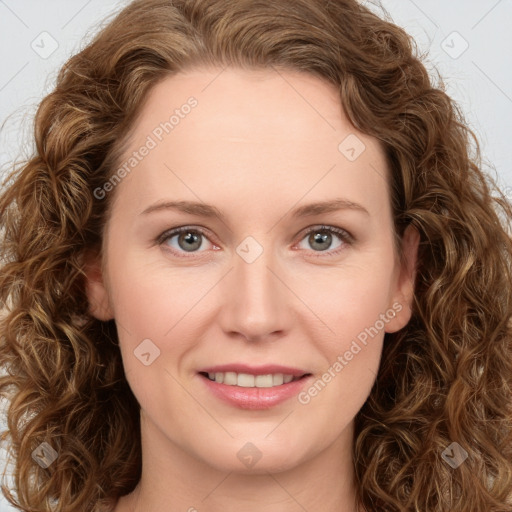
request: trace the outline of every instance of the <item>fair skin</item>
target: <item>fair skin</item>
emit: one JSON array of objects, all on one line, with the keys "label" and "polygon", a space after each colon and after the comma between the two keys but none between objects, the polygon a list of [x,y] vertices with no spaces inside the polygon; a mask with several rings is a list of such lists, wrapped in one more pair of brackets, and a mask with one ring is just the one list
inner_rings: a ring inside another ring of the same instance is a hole
[{"label": "fair skin", "polygon": [[[336,89],[315,77],[292,71],[224,69],[194,69],[163,80],[152,90],[135,125],[127,156],[142,146],[155,128],[192,95],[199,102],[116,187],[114,208],[105,228],[105,264],[90,258],[87,287],[92,314],[101,320],[116,319],[125,374],[141,408],[143,475],[134,492],[119,499],[114,512],[193,512],[234,510],[276,512],[356,512],[353,464],[351,456],[354,417],[368,397],[378,371],[384,334],[404,328],[411,315],[418,233],[409,227],[402,240],[406,259],[401,265],[393,245],[393,226],[384,153],[377,140],[357,131],[343,115]],[[296,395],[265,410],[247,410],[221,400],[209,390],[198,369],[227,363],[276,364],[296,367],[310,373],[304,389],[308,389],[346,352],[360,333],[374,325],[390,309],[385,326],[307,403],[300,403]],[[224,213],[226,221],[165,209],[142,215],[148,206],[167,200],[194,201],[213,205]],[[292,211],[302,205],[342,198],[362,206],[295,218]],[[160,234],[179,226],[205,229],[191,253],[178,234],[156,243]],[[337,147],[351,133],[366,145],[364,151],[351,162]],[[151,364],[145,365],[133,352],[147,338],[161,351]],[[253,466],[243,464],[237,454],[248,442],[256,447],[261,457]],[[350,243],[335,233],[308,229],[319,225],[342,228],[354,238]],[[250,263],[236,251],[241,247],[264,250]],[[327,236],[323,246],[312,237],[318,232]],[[258,245],[244,245],[250,235]]]}]

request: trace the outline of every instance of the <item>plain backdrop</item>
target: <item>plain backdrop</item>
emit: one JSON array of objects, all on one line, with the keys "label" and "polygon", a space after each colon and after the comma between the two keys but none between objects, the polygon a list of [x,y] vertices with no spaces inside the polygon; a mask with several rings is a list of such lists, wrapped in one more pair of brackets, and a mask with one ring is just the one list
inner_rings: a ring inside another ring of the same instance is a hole
[{"label": "plain backdrop", "polygon": [[[397,25],[404,27],[415,39],[429,71],[438,70],[446,84],[448,94],[457,101],[465,115],[467,122],[479,139],[485,164],[484,169],[494,177],[512,200],[512,175],[509,137],[512,130],[512,32],[509,25],[512,20],[512,0],[383,0],[382,4]],[[107,17],[120,10],[129,1],[93,0],[0,0],[0,165],[0,179],[10,168],[10,164],[16,159],[29,156],[32,149],[32,118],[41,99],[52,90],[57,72],[67,58],[81,49],[93,36]],[[0,512],[15,510],[8,506],[0,493]],[[2,472],[5,465],[0,458]],[[2,418],[0,428],[5,427]]]}]

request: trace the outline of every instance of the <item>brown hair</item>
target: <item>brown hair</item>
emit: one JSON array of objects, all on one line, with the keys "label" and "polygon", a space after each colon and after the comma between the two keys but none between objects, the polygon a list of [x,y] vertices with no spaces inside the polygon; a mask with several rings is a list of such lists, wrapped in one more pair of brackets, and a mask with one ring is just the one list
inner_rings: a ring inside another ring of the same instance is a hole
[{"label": "brown hair", "polygon": [[[344,111],[357,129],[380,140],[389,162],[395,229],[399,237],[411,222],[421,235],[412,320],[403,330],[385,336],[381,366],[371,394],[357,416],[353,452],[359,499],[367,511],[480,511],[510,512],[512,491],[512,282],[511,269],[512,243],[507,230],[512,218],[512,207],[489,176],[483,174],[478,143],[441,83],[433,84],[410,37],[402,29],[353,0],[135,0],[124,9],[81,52],[70,58],[60,71],[55,90],[43,99],[35,117],[36,154],[13,170],[0,199],[1,252],[0,301],[6,311],[0,323],[0,358],[7,372],[0,380],[1,395],[9,398],[8,429],[15,465],[14,480],[19,508],[26,511],[95,510],[134,489],[141,475],[139,406],[125,379],[114,321],[102,322],[90,316],[85,292],[84,251],[101,251],[102,234],[114,193],[99,201],[93,194],[115,171],[123,146],[151,88],[163,78],[197,65],[264,67],[301,70],[326,80],[337,88]],[[468,452],[468,459],[455,470],[440,455],[454,441]],[[58,452],[58,458],[45,469],[31,455],[45,441]],[[9,502],[16,503],[3,487]]]}]

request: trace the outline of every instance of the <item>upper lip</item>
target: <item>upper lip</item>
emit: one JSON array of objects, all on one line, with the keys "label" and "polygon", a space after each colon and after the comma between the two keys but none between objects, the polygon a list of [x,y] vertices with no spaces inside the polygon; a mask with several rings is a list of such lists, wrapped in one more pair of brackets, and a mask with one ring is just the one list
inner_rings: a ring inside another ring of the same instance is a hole
[{"label": "upper lip", "polygon": [[252,366],[235,362],[234,364],[226,364],[213,366],[201,369],[198,373],[223,373],[227,372],[244,373],[253,375],[282,374],[291,375],[295,377],[300,377],[309,373],[301,369],[280,365],[271,364],[256,366]]}]

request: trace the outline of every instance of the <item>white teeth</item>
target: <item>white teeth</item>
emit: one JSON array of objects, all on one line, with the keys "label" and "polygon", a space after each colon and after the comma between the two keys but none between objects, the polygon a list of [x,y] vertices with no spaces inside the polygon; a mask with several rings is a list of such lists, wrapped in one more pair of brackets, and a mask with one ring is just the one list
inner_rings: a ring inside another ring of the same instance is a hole
[{"label": "white teeth", "polygon": [[283,374],[277,374],[273,375],[273,385],[282,385],[284,381]]},{"label": "white teeth", "polygon": [[273,386],[273,376],[270,374],[266,375],[259,375],[255,377],[255,386],[257,387],[264,388],[268,388]]},{"label": "white teeth", "polygon": [[[224,374],[224,378],[223,383],[229,385],[237,385],[237,374],[234,372],[225,372]],[[216,380],[217,378],[217,372],[216,374]]]},{"label": "white teeth", "polygon": [[[231,372],[209,372],[208,377],[210,380],[228,385],[235,385],[241,387],[249,387],[268,388],[281,385],[286,384],[294,380],[294,376],[280,373],[274,374],[258,375],[256,376],[251,374]],[[300,379],[297,376],[295,380]]]},{"label": "white teeth", "polygon": [[253,375],[241,373],[239,375],[238,373],[237,385],[241,387],[255,387],[255,376]]}]

